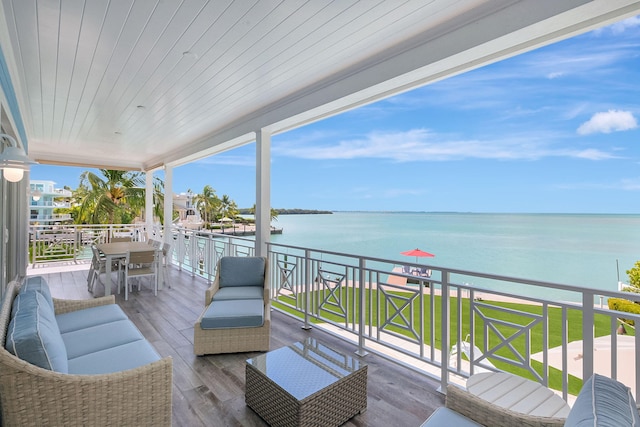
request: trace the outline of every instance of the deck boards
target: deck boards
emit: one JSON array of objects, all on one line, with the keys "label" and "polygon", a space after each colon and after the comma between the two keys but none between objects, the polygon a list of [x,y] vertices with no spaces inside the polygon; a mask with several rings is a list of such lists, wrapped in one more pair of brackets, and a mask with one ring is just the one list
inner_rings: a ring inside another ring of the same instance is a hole
[{"label": "deck boards", "polygon": [[[173,426],[267,426],[265,422],[244,403],[244,361],[258,353],[247,353],[198,357],[193,354],[193,325],[203,307],[207,281],[170,267],[168,281],[172,287],[163,289],[155,298],[150,286],[143,285],[141,292],[135,290],[126,302],[122,295],[116,294],[116,301],[161,355],[173,357]],[[372,353],[363,358],[368,365],[368,410],[352,418],[344,426],[398,426],[417,427],[438,407],[444,405],[444,397],[434,390],[439,386],[436,381]],[[356,349],[352,344],[316,328],[309,331],[303,330],[299,320],[274,310],[272,314],[272,350],[311,336],[344,352],[353,353]],[[50,285],[53,296],[57,298],[81,299],[94,297],[86,289],[87,270],[54,272],[44,269],[29,270],[29,275],[44,275]],[[98,297],[104,294],[102,285],[97,284],[95,292]],[[143,399],[153,396],[139,396]]]}]

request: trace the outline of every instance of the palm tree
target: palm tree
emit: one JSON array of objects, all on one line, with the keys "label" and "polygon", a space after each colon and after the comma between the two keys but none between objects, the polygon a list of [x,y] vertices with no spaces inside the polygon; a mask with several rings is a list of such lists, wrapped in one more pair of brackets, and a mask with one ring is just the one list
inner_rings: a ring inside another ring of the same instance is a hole
[{"label": "palm tree", "polygon": [[222,199],[220,199],[220,203],[219,214],[223,217],[228,217],[234,219],[238,214],[238,208],[236,203],[227,195],[223,195]]},{"label": "palm tree", "polygon": [[164,181],[158,177],[154,177],[153,188],[153,216],[159,218],[160,223],[164,225]]},{"label": "palm tree", "polygon": [[[277,209],[271,208],[270,211],[270,221],[277,221],[278,217],[278,213]],[[255,217],[256,208],[256,204],[254,204],[252,208],[249,209],[249,212]]]},{"label": "palm tree", "polygon": [[220,204],[220,200],[216,194],[214,189],[209,185],[205,185],[201,194],[196,195],[194,202],[201,214],[205,223],[208,224],[209,222],[210,215],[214,215]]},{"label": "palm tree", "polygon": [[92,172],[86,171],[81,174],[79,188],[76,197],[81,197],[79,216],[79,222],[120,224],[124,221],[130,221],[144,208],[145,198],[144,180],[139,173],[115,170],[100,169],[102,177]]}]

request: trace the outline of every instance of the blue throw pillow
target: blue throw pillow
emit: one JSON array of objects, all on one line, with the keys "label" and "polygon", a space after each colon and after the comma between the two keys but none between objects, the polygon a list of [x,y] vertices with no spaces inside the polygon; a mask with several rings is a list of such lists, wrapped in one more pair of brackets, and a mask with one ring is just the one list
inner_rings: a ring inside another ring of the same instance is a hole
[{"label": "blue throw pillow", "polygon": [[14,300],[12,308],[13,315],[8,327],[5,348],[14,355],[34,365],[47,369],[63,373],[68,373],[68,364],[66,348],[58,327],[53,310],[45,298],[38,292],[26,292],[18,294]]},{"label": "blue throw pillow", "polygon": [[55,309],[52,297],[47,283],[45,278],[41,276],[26,277],[24,284],[21,287],[19,292],[22,293],[33,291],[38,292],[45,298],[55,313]]},{"label": "blue throw pillow", "polygon": [[264,287],[265,273],[265,259],[262,257],[223,257],[220,261],[220,287],[237,286],[259,286]]},{"label": "blue throw pillow", "polygon": [[565,422],[565,427],[583,427],[587,426],[612,427],[640,426],[640,417],[633,397],[629,388],[616,380],[595,373],[590,379],[585,382]]}]

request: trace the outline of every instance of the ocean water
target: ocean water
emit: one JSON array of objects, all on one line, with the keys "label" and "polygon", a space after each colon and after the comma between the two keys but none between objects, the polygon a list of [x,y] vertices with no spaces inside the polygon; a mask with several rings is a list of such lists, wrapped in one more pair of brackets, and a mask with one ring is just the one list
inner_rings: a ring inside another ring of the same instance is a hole
[{"label": "ocean water", "polygon": [[640,259],[640,215],[554,214],[501,214],[445,213],[359,212],[337,212],[329,215],[281,215],[273,225],[284,228],[283,234],[272,236],[272,242],[395,260],[400,263],[409,259],[399,253],[416,247],[434,254],[435,258],[421,258],[419,262],[435,266],[508,276],[604,290],[616,290],[618,281],[628,282],[626,271]]}]

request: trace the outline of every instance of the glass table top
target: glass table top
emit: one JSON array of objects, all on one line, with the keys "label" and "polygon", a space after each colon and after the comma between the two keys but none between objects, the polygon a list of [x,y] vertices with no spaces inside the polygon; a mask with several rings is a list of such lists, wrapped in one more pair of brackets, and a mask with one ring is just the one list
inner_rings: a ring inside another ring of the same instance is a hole
[{"label": "glass table top", "polygon": [[345,377],[365,367],[365,363],[355,357],[341,353],[321,343],[313,338],[308,338],[304,341],[295,343],[289,346],[272,351],[247,360],[247,363],[297,399],[302,400]]}]

